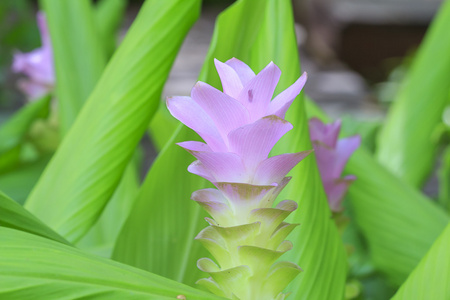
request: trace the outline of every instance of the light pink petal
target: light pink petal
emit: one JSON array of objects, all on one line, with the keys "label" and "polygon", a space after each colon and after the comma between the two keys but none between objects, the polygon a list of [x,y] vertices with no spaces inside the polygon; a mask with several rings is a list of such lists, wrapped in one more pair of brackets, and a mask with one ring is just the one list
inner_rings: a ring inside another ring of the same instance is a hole
[{"label": "light pink petal", "polygon": [[243,85],[239,76],[233,68],[225,63],[221,62],[214,58],[214,62],[221,81],[224,93],[236,99],[237,99],[243,87]]},{"label": "light pink petal", "polygon": [[167,107],[172,115],[184,124],[198,133],[213,151],[226,151],[226,147],[213,121],[199,105],[189,97],[169,97],[167,100]]},{"label": "light pink petal", "polygon": [[202,177],[211,182],[214,182],[215,180],[213,176],[209,171],[209,170],[205,168],[203,164],[198,160],[195,161],[189,165],[187,170],[191,173]]},{"label": "light pink petal", "polygon": [[309,128],[311,141],[318,141],[323,144],[333,149],[336,145],[340,130],[341,126],[341,121],[337,120],[330,124],[326,124],[317,118],[313,118],[309,120]]},{"label": "light pink petal", "polygon": [[338,212],[342,210],[341,204],[345,194],[347,191],[349,186],[357,177],[350,175],[344,178],[335,180],[331,182],[324,183],[324,187],[327,194],[328,201],[330,206],[330,209],[334,212]]},{"label": "light pink petal", "polygon": [[280,77],[281,73],[280,69],[272,62],[271,62],[257,75],[246,84],[239,95],[238,100],[249,110],[251,121],[254,121],[266,115],[267,110],[275,89]]},{"label": "light pink petal", "polygon": [[209,189],[204,189],[193,192],[191,199],[195,201],[201,205],[214,219],[214,220],[220,224],[229,223],[229,219],[232,218],[232,211],[228,205],[228,201],[220,191],[216,189],[208,188]]},{"label": "light pink petal", "polygon": [[[241,158],[237,154],[226,152],[207,152],[193,151],[187,150],[201,162],[201,166],[196,165],[194,171],[197,172],[201,169],[200,171],[204,174],[210,174],[213,179],[212,182],[248,182],[248,176]],[[191,172],[192,167],[187,169]]]},{"label": "light pink petal", "polygon": [[255,74],[251,68],[243,62],[236,58],[231,58],[231,59],[225,62],[225,64],[226,64],[234,69],[239,77],[242,84],[244,86],[252,79],[255,77]]},{"label": "light pink petal", "polygon": [[37,20],[37,24],[40,32],[42,44],[46,49],[51,49],[52,48],[51,43],[49,31],[46,18],[44,13],[41,11],[39,11],[36,16]]},{"label": "light pink petal", "polygon": [[192,99],[196,102],[211,119],[215,124],[222,138],[226,142],[228,133],[232,130],[237,128],[249,122],[249,117],[247,109],[235,99],[223,93],[209,85],[199,81],[192,90],[191,95]]},{"label": "light pink petal", "polygon": [[176,144],[183,148],[187,150],[194,151],[212,151],[208,145],[204,143],[196,141],[188,141],[184,142],[181,142]]},{"label": "light pink petal", "polygon": [[336,155],[335,170],[334,168],[333,173],[336,177],[340,177],[348,160],[355,150],[360,146],[361,140],[360,136],[356,135],[358,136],[353,136],[345,138],[338,140],[336,148]]},{"label": "light pink petal", "polygon": [[261,161],[267,158],[270,151],[277,141],[287,132],[292,129],[292,125],[285,120],[275,116],[267,116],[251,124],[239,128],[231,132],[228,137],[230,151],[236,153],[241,156],[248,170],[254,171]]},{"label": "light pink petal", "polygon": [[283,154],[271,157],[261,162],[257,168],[255,173],[254,180],[255,184],[264,184],[277,183],[281,182],[283,178],[287,175],[290,170],[294,167],[302,160],[312,152],[312,150],[295,153],[291,153]]},{"label": "light pink petal", "polygon": [[287,111],[294,100],[300,93],[306,82],[307,78],[306,71],[297,81],[288,88],[282,92],[278,95],[270,102],[268,110],[266,114],[269,115],[276,115],[284,119],[286,111]]}]

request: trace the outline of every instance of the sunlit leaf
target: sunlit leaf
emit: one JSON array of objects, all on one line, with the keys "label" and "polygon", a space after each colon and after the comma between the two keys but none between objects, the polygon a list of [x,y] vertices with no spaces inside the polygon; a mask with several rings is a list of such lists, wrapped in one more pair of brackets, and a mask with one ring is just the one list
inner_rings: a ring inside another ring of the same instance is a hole
[{"label": "sunlit leaf", "polygon": [[74,122],[81,108],[94,88],[106,64],[106,57],[97,34],[95,26],[92,4],[90,0],[68,0],[64,1],[54,0],[41,0],[41,4],[45,10],[53,48],[54,64],[56,75],[56,93],[58,100],[58,104],[61,132],[65,134]]},{"label": "sunlit leaf", "polygon": [[198,1],[175,0],[167,1],[147,0],[118,50],[111,60],[93,92],[35,188],[26,202],[26,207],[71,242],[79,240],[95,222],[116,188],[125,168],[157,107],[163,85],[167,77],[175,56],[185,35],[197,16]]},{"label": "sunlit leaf", "polygon": [[159,276],[105,259],[86,254],[74,248],[40,237],[8,228],[0,227],[0,278],[2,283],[0,287],[0,298],[5,299],[96,299],[196,299],[212,300],[220,298]]},{"label": "sunlit leaf", "polygon": [[406,281],[392,299],[393,300],[417,300],[428,299],[443,300],[450,299],[450,242],[450,224],[449,224],[432,246],[428,252],[423,258],[418,265],[410,275]]},{"label": "sunlit leaf", "polygon": [[449,100],[450,82],[448,75],[450,71],[450,37],[448,30],[450,26],[450,1],[444,1],[440,10],[429,30],[417,53],[415,58],[383,126],[378,139],[377,157],[382,164],[408,182],[417,187],[423,184],[433,167],[438,147],[437,141],[432,140],[432,134],[436,127],[441,121],[442,112]]},{"label": "sunlit leaf", "polygon": [[31,102],[22,108],[7,121],[0,126],[0,173],[3,173],[20,162],[21,146],[26,139],[32,124],[38,119],[48,117],[50,98],[46,96],[36,101]]},{"label": "sunlit leaf", "polygon": [[60,243],[69,244],[66,240],[49,228],[34,216],[17,203],[9,198],[4,194],[0,191],[0,228],[6,227],[26,232],[37,235],[60,242]]},{"label": "sunlit leaf", "polygon": [[103,46],[105,50],[107,57],[110,57],[114,51],[117,41],[118,30],[123,18],[126,8],[127,0],[100,0],[96,6],[94,11],[96,27],[99,36],[102,41]]}]

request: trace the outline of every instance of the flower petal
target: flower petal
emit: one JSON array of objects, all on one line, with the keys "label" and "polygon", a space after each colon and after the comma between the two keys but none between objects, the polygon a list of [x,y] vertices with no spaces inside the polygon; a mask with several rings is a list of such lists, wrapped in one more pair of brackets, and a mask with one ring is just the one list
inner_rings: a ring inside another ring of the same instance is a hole
[{"label": "flower petal", "polygon": [[318,141],[327,146],[333,149],[336,145],[340,130],[341,126],[341,121],[337,120],[331,124],[327,124],[323,123],[319,118],[313,118],[309,120],[309,128],[311,141]]},{"label": "flower petal", "polygon": [[236,58],[232,58],[224,63],[226,63],[226,64],[234,69],[239,77],[243,86],[245,86],[249,81],[255,77],[255,74],[251,68],[243,62]]},{"label": "flower petal", "polygon": [[243,85],[239,76],[233,68],[227,64],[221,62],[214,58],[214,62],[221,81],[224,93],[236,99],[237,99],[243,87]]},{"label": "flower petal", "polygon": [[283,154],[271,157],[261,162],[258,166],[255,173],[254,179],[254,183],[261,184],[279,183],[287,174],[290,170],[294,167],[302,160],[312,152],[312,150],[308,150],[310,151],[306,151],[295,153],[291,153]]},{"label": "flower petal", "polygon": [[280,77],[281,73],[280,69],[272,62],[271,62],[257,75],[246,84],[239,95],[238,100],[249,110],[251,121],[254,121],[266,115],[267,110],[275,89]]},{"label": "flower petal", "polygon": [[281,118],[284,118],[287,111],[294,100],[300,93],[306,82],[307,78],[306,71],[297,81],[288,88],[275,97],[270,103],[268,108],[267,115],[276,115]]},{"label": "flower petal", "polygon": [[241,156],[247,168],[251,172],[253,172],[261,161],[267,158],[270,151],[277,141],[287,132],[292,129],[292,125],[287,121],[276,116],[267,116],[251,124],[239,128],[231,132],[228,136],[230,152],[234,152]]},{"label": "flower petal", "polygon": [[338,140],[336,148],[336,155],[335,168],[333,168],[332,173],[336,178],[340,177],[345,166],[348,160],[355,150],[360,146],[361,140],[360,136],[356,135],[358,136],[353,136],[345,138]]},{"label": "flower petal", "polygon": [[227,140],[227,136],[230,131],[239,127],[249,122],[249,117],[247,109],[235,99],[223,93],[209,85],[199,81],[192,90],[191,95],[192,99],[202,108],[215,124],[225,143]]},{"label": "flower petal", "polygon": [[338,212],[342,210],[341,204],[344,196],[349,186],[357,177],[350,175],[340,179],[329,182],[324,182],[324,188],[326,191],[329,204],[331,211]]},{"label": "flower petal", "polygon": [[[190,150],[186,149],[202,163],[200,167],[197,163],[194,167],[194,171],[198,172],[200,170],[204,174],[210,174],[213,178],[212,182],[248,182],[248,175],[246,171],[241,158],[237,154],[225,152],[206,152]],[[192,170],[191,165],[188,171]]]},{"label": "flower petal", "polygon": [[171,114],[185,125],[198,133],[213,151],[226,151],[226,147],[213,121],[199,105],[189,97],[169,97],[167,100],[167,106]]}]

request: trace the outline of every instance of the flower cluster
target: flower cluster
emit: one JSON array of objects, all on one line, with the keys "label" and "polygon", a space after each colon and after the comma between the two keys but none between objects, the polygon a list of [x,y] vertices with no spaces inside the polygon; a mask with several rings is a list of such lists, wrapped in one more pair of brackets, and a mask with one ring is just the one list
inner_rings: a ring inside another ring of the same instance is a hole
[{"label": "flower cluster", "polygon": [[338,212],[342,210],[341,203],[344,196],[349,186],[357,177],[350,175],[341,178],[343,170],[348,160],[355,150],[359,147],[361,140],[359,136],[354,136],[338,140],[341,124],[339,120],[329,124],[325,124],[316,118],[312,118],[309,122],[310,136],[316,155],[318,167],[331,210],[334,212]]},{"label": "flower cluster", "polygon": [[269,157],[269,153],[277,141],[293,127],[284,119],[285,113],[306,82],[306,74],[300,77],[294,84],[271,100],[281,74],[279,68],[271,62],[257,75],[244,63],[234,58],[225,63],[215,60],[215,64],[223,86],[222,92],[203,82],[198,82],[192,90],[191,97],[172,97],[167,99],[167,106],[172,115],[201,136],[205,143],[190,141],[178,144],[198,159],[187,168],[192,173],[201,176],[213,183],[216,188],[203,189],[193,193],[192,198],[208,211],[212,218],[206,218],[210,226],[201,231],[197,238],[210,252],[218,264],[207,258],[200,259],[198,265],[200,269],[210,274],[210,278],[198,281],[216,294],[235,299],[284,299],[283,288],[302,270],[296,265],[289,262],[275,262],[281,255],[292,248],[292,244],[284,239],[298,224],[288,224],[283,220],[298,207],[294,201],[284,200],[272,209],[276,197],[291,179],[285,176],[292,168],[310,153],[310,151],[285,154]]},{"label": "flower cluster", "polygon": [[45,17],[42,12],[38,12],[37,17],[37,21],[41,36],[42,44],[41,48],[36,49],[28,53],[15,53],[14,56],[12,70],[16,73],[22,73],[27,76],[27,78],[21,79],[18,84],[20,89],[27,95],[29,99],[36,99],[41,97],[52,91],[54,87],[55,78],[54,75],[52,47]]}]

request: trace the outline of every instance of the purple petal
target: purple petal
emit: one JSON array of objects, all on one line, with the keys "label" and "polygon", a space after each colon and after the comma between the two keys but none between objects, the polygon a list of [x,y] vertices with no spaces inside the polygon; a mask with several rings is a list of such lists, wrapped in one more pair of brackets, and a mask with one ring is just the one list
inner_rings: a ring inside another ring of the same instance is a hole
[{"label": "purple petal", "polygon": [[268,108],[267,115],[276,115],[281,118],[284,118],[286,112],[294,100],[300,93],[306,82],[307,78],[306,71],[297,81],[288,88],[275,97],[270,103]]},{"label": "purple petal", "polygon": [[230,66],[215,59],[214,58],[214,62],[221,81],[224,93],[236,99],[237,99],[243,87],[243,85],[239,76],[235,70]]},{"label": "purple petal", "polygon": [[306,151],[295,153],[282,154],[280,155],[271,157],[261,162],[258,166],[256,170],[254,178],[254,182],[258,184],[263,184],[278,183],[287,175],[290,170],[294,167],[302,160],[312,152],[311,149],[310,151]]},{"label": "purple petal", "polygon": [[254,171],[259,163],[263,160],[267,158],[270,151],[277,141],[287,132],[292,129],[292,125],[285,120],[275,116],[267,116],[251,124],[239,128],[231,132],[228,137],[230,151],[236,153],[241,156],[248,170]]},{"label": "purple petal", "polygon": [[[207,176],[210,173],[213,179],[212,182],[248,182],[248,176],[241,158],[237,154],[226,152],[204,152],[191,150],[186,149],[201,162],[201,165],[196,164],[194,167],[195,175],[199,171]],[[187,169],[191,172],[192,167]]]},{"label": "purple petal", "polygon": [[336,160],[335,164],[336,166],[334,170],[333,169],[333,174],[339,174],[336,177],[340,176],[348,160],[355,150],[360,146],[361,140],[360,136],[353,136],[338,140],[336,148]]},{"label": "purple petal", "polygon": [[198,133],[213,151],[226,151],[226,147],[213,121],[199,105],[189,97],[171,97],[167,99],[167,106],[171,114],[185,125]]},{"label": "purple petal", "polygon": [[207,151],[211,152],[212,151],[208,145],[204,143],[196,141],[188,141],[184,142],[181,142],[176,144],[183,148],[189,151]]},{"label": "purple petal", "polygon": [[192,99],[196,102],[211,119],[215,124],[225,143],[227,140],[227,136],[230,131],[250,122],[248,112],[245,107],[236,100],[207,84],[199,81],[192,90],[191,95]]},{"label": "purple petal", "polygon": [[210,170],[206,169],[204,165],[198,160],[195,161],[189,165],[187,170],[191,173],[202,177],[211,182],[215,182],[215,180],[213,176],[209,171]]},{"label": "purple petal", "polygon": [[341,121],[337,120],[330,124],[326,124],[317,118],[312,118],[309,122],[309,128],[311,141],[318,141],[328,146],[328,147],[335,148],[336,144],[339,134],[341,126]]},{"label": "purple petal", "polygon": [[357,177],[350,175],[344,178],[335,180],[331,182],[324,183],[324,187],[327,193],[328,203],[329,201],[330,209],[334,212],[338,212],[342,210],[341,204],[345,194],[347,191],[349,186]]},{"label": "purple petal", "polygon": [[255,74],[251,68],[247,65],[241,61],[235,58],[231,58],[231,59],[224,63],[226,64],[234,69],[237,74],[238,75],[243,86],[245,86],[249,81],[255,77]]},{"label": "purple petal", "polygon": [[267,110],[275,89],[280,77],[281,73],[280,69],[272,62],[271,62],[257,75],[246,84],[239,95],[238,100],[249,110],[251,121],[254,121],[266,115]]},{"label": "purple petal", "polygon": [[51,50],[52,48],[49,31],[46,18],[44,13],[42,11],[38,11],[36,16],[37,20],[37,24],[40,32],[42,44],[44,48],[49,49]]}]

